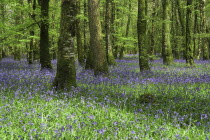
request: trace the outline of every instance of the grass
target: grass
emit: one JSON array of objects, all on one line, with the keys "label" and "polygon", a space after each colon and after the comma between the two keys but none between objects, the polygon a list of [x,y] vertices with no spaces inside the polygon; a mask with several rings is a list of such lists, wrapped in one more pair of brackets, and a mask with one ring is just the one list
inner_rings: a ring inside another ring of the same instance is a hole
[{"label": "grass", "polygon": [[[39,63],[28,66],[26,61],[17,62],[10,59],[3,59],[0,63],[0,140],[29,140],[27,139],[36,140],[70,140],[74,139],[89,140],[109,140],[129,140],[133,139],[152,140],[176,140],[180,139],[199,140],[208,140],[210,136],[210,76],[209,61],[196,61],[196,67],[187,68],[183,60],[176,60],[174,64],[167,67],[162,64],[161,60],[151,61],[152,71],[144,73],[139,73],[138,61],[136,56],[129,56],[122,60],[117,60],[117,66],[110,67],[110,77],[94,77],[92,71],[84,70],[79,66],[77,66],[77,79],[78,87],[74,88],[71,92],[65,92],[59,93],[50,88],[56,72],[39,72],[40,67]],[[149,93],[155,97],[155,103],[144,103],[140,102],[140,95]],[[56,61],[52,61],[55,70]]]}]

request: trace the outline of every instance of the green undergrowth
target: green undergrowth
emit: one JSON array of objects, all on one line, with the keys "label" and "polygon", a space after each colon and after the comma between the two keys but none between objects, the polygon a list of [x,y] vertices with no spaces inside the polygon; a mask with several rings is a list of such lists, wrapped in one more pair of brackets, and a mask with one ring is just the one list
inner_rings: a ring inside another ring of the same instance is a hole
[{"label": "green undergrowth", "polygon": [[[200,116],[203,114],[208,114],[210,109],[209,105],[209,94],[210,90],[208,84],[171,85],[151,84],[149,85],[122,86],[86,85],[79,85],[84,88],[78,93],[73,96],[69,97],[67,95],[55,93],[55,95],[45,95],[42,93],[35,95],[32,97],[26,95],[15,97],[15,99],[12,91],[6,95],[6,93],[1,93],[1,97],[0,101],[1,109],[0,139],[4,140],[19,139],[65,139],[69,140],[74,139],[153,139],[204,139],[210,137],[209,131],[209,116]],[[153,94],[156,101],[155,103],[140,103],[138,98],[138,96],[146,93]]]}]

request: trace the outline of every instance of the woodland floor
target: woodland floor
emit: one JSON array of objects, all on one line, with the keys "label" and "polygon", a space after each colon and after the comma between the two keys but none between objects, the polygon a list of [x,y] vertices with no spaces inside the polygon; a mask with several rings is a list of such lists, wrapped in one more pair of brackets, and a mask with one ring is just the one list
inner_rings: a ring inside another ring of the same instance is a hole
[{"label": "woodland floor", "polygon": [[[36,63],[32,65],[28,65],[26,60],[19,61],[15,61],[9,58],[3,59],[0,63],[0,140],[8,140],[17,139],[24,140],[28,139],[51,140],[71,140],[75,139],[88,140],[101,140],[105,139],[128,140],[134,139],[151,140],[176,140],[180,139],[199,140],[206,140],[210,139],[210,61],[195,61],[195,67],[186,67],[185,60],[175,60],[171,66],[164,66],[161,59],[150,62],[151,67],[151,71],[143,73],[139,72],[138,59],[136,55],[128,55],[122,60],[117,60],[117,65],[109,67],[110,73],[109,77],[94,77],[92,70],[85,70],[77,64],[77,81],[78,87],[74,88],[71,92],[55,92],[51,87],[54,76],[55,78],[56,65],[56,61],[52,60],[54,72],[40,72],[40,64]],[[152,102],[143,102],[139,96],[143,94],[150,94],[153,98]]]}]

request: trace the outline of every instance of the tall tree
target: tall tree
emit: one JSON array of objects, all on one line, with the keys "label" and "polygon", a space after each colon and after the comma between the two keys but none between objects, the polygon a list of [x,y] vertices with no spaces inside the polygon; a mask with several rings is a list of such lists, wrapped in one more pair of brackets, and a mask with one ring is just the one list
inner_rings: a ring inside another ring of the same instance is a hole
[{"label": "tall tree", "polygon": [[75,31],[76,21],[76,0],[62,0],[61,5],[61,10],[60,29],[60,35],[58,44],[58,48],[57,71],[56,76],[54,80],[53,85],[56,89],[60,90],[65,89],[70,90],[72,86],[76,86],[76,76],[75,63],[74,44]]},{"label": "tall tree", "polygon": [[94,75],[107,74],[108,72],[108,66],[106,56],[105,49],[102,45],[102,35],[100,19],[99,0],[88,0],[88,15],[89,21],[90,39],[90,51],[92,55],[91,56],[93,60],[94,71]]},{"label": "tall tree", "polygon": [[204,34],[200,37],[202,38],[201,40],[202,52],[203,60],[208,60],[209,58],[209,54],[208,41],[206,36],[205,38],[206,30],[207,32],[206,28],[207,30],[206,25],[206,20],[205,7],[206,1],[204,0],[200,0],[200,13],[201,25],[200,23],[201,27],[201,33]]},{"label": "tall tree", "polygon": [[192,31],[191,33],[192,25],[192,9],[191,11],[192,5],[192,0],[187,0],[187,3],[186,7],[187,5],[186,18],[186,61],[187,65],[188,65],[192,66],[194,63],[193,47],[192,38]]},{"label": "tall tree", "polygon": [[83,12],[84,10],[83,14],[84,13],[83,28],[83,38],[84,42],[83,40],[84,55],[85,59],[87,59],[88,49],[87,40],[86,42],[87,38],[86,40],[86,34],[87,20],[87,0],[84,0],[83,5]]},{"label": "tall tree", "polygon": [[139,61],[140,71],[145,71],[150,70],[149,64],[148,61],[147,47],[146,45],[147,43],[145,42],[146,38],[147,23],[146,18],[146,0],[138,0],[138,13],[137,28],[138,40],[139,56]]},{"label": "tall tree", "polygon": [[170,8],[169,0],[162,0],[163,14],[162,32],[162,52],[163,60],[163,64],[170,65],[172,63],[173,59],[171,46],[170,35],[170,25],[171,23],[169,22],[170,18],[169,16]]},{"label": "tall tree", "polygon": [[41,18],[42,18],[40,30],[40,56],[41,70],[46,69],[52,69],[50,53],[49,52],[49,46],[50,48],[49,39],[49,0],[39,0],[41,7]]},{"label": "tall tree", "polygon": [[[127,22],[126,29],[125,37],[128,38],[130,26],[131,18],[131,9],[132,11],[131,7],[132,9],[131,4],[131,0],[127,1],[129,2],[129,9],[128,18]],[[124,41],[123,45],[120,50],[119,59],[122,59],[124,55],[125,47],[125,43]]]},{"label": "tall tree", "polygon": [[[2,25],[0,26],[4,27],[5,17],[5,5],[3,1],[0,5],[1,14],[2,16],[1,17],[1,21]],[[4,45],[2,44],[0,47],[0,62],[2,60],[3,54],[3,49]],[[4,28],[1,29],[1,34],[5,33],[4,32]],[[0,42],[3,43],[2,41]],[[2,40],[4,39],[0,39]]]},{"label": "tall tree", "polygon": [[84,21],[84,28],[83,26],[84,32],[83,30],[84,35],[83,33],[84,39],[84,48],[86,55],[85,57],[86,59],[85,69],[94,69],[94,65],[93,58],[94,60],[92,52],[90,48],[90,43],[88,46],[86,36],[87,36],[86,32],[87,22],[88,24],[86,17],[88,17],[87,12],[88,14],[88,7],[87,7],[88,5],[87,0],[84,0],[84,18],[85,16]]},{"label": "tall tree", "polygon": [[[181,3],[181,0],[176,0],[176,5],[178,12],[179,22],[181,26],[181,34],[183,41],[181,42],[184,42],[185,34],[185,29],[186,31],[185,24],[185,19],[184,21],[185,17],[184,9]],[[185,43],[181,43],[181,46],[184,59],[185,57]]]},{"label": "tall tree", "polygon": [[116,60],[117,56],[117,51],[115,51],[116,47],[115,40],[116,42],[116,38],[114,34],[116,33],[115,27],[116,29],[115,24],[116,10],[116,5],[114,0],[111,0],[111,19],[110,20],[111,24],[110,22],[111,28],[110,26],[111,30],[110,28],[111,36],[111,41],[112,47],[113,55]]},{"label": "tall tree", "polygon": [[194,27],[193,31],[194,35],[193,41],[194,45],[193,43],[194,47],[193,49],[194,51],[194,56],[196,59],[200,59],[201,49],[199,48],[201,48],[199,44],[200,41],[199,40],[201,39],[195,36],[198,35],[200,33],[199,18],[198,20],[199,10],[199,0],[194,0],[194,12],[195,10],[194,15],[194,25],[193,29]]},{"label": "tall tree", "polygon": [[111,65],[115,64],[117,62],[115,62],[112,50],[111,34],[111,0],[106,0],[106,6],[105,10],[106,8],[105,17],[105,35],[106,51],[106,55],[108,64]]},{"label": "tall tree", "polygon": [[84,65],[85,61],[84,54],[84,46],[82,44],[81,29],[81,24],[80,13],[81,15],[80,10],[81,10],[80,8],[81,4],[80,6],[80,0],[77,0],[76,4],[77,8],[76,7],[77,14],[77,18],[76,22],[77,22],[76,26],[76,30],[77,44],[78,60],[80,64],[80,65]]},{"label": "tall tree", "polygon": [[[29,48],[28,59],[28,63],[31,64],[33,63],[33,54],[34,42],[34,38],[33,38],[35,34],[34,29],[35,28],[31,28],[30,33],[30,43]],[[30,5],[31,9],[31,11],[33,12],[29,13],[29,17],[33,19],[35,21],[36,21],[35,17],[36,17],[35,13],[36,7],[36,0],[28,0],[28,4]]]},{"label": "tall tree", "polygon": [[[22,11],[20,12],[19,10],[23,4],[23,0],[18,0],[16,4],[16,8],[18,9],[15,9],[15,15],[16,13],[15,20],[15,24],[16,26],[20,26],[21,23],[22,25],[22,18],[23,14],[22,16]],[[15,35],[16,39],[16,44],[14,46],[14,60],[21,60],[21,56],[20,43],[21,43],[20,41],[21,37],[20,33],[19,33]]]},{"label": "tall tree", "polygon": [[[152,7],[153,11],[152,9],[152,19],[151,23],[152,21],[151,25],[152,23],[151,28],[151,36],[150,34],[151,37],[151,41],[150,39],[151,43],[151,44],[149,48],[149,53],[150,55],[154,55],[155,53],[155,25],[154,21],[155,23],[156,9],[156,0],[151,1],[153,2]],[[149,59],[152,60],[153,60],[153,58]]]}]

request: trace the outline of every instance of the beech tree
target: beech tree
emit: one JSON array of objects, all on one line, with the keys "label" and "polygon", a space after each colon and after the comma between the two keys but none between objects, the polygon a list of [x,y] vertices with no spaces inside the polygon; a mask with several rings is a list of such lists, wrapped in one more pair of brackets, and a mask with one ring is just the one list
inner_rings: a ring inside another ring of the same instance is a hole
[{"label": "beech tree", "polygon": [[40,56],[41,70],[46,69],[52,69],[50,53],[49,52],[49,46],[50,48],[49,39],[49,0],[39,0],[41,7],[41,19],[42,17],[40,28]]},{"label": "beech tree", "polygon": [[139,61],[140,71],[145,71],[150,70],[150,69],[148,61],[147,47],[146,45],[147,43],[145,42],[146,40],[147,21],[146,20],[146,0],[138,0],[138,13],[137,28],[138,40],[139,56]]},{"label": "beech tree", "polygon": [[[4,25],[5,21],[4,23],[5,17],[5,5],[3,2],[0,4],[1,16],[2,14],[1,18],[1,22],[2,26],[6,26]],[[3,56],[3,49],[4,45],[2,44],[0,47],[0,62],[2,60]],[[3,28],[0,30],[1,34],[4,34],[4,29]],[[2,43],[2,41],[4,39],[0,39]]]},{"label": "beech tree", "polygon": [[206,20],[206,16],[205,7],[206,1],[204,0],[200,0],[200,12],[201,24],[200,22],[201,27],[201,31],[203,35],[201,40],[202,52],[203,60],[208,60],[209,58],[209,54],[208,41],[206,36],[204,35],[207,33]]},{"label": "beech tree", "polygon": [[116,63],[114,57],[112,50],[111,34],[111,0],[106,0],[106,3],[105,8],[106,6],[105,10],[106,8],[105,17],[105,37],[106,49],[106,53],[107,61],[109,65],[114,65]]},{"label": "beech tree", "polygon": [[80,6],[81,1],[80,3],[81,0],[77,0],[76,5],[77,9],[76,7],[77,14],[77,18],[76,23],[77,21],[76,26],[76,34],[77,42],[77,46],[78,60],[81,65],[84,65],[85,61],[84,46],[82,44],[81,28],[81,21],[80,17],[81,11],[80,13],[81,9],[80,10],[81,4]]},{"label": "beech tree", "polygon": [[[13,52],[14,56],[14,60],[16,60],[20,61],[21,60],[21,56],[20,43],[21,45],[20,41],[21,37],[20,33],[17,33],[15,36],[16,41],[15,41],[16,43],[14,45],[14,50]],[[20,8],[23,4],[23,0],[19,0],[17,1],[16,2],[15,17],[15,24],[16,26],[20,26],[21,25],[23,21],[22,18],[23,18],[22,11],[20,12],[18,12],[18,8]]]},{"label": "beech tree", "polygon": [[163,14],[162,32],[162,52],[163,60],[163,64],[170,65],[172,63],[173,59],[171,46],[170,35],[170,24],[169,20],[170,20],[169,14],[170,8],[169,0],[162,0]]},{"label": "beech tree", "polygon": [[190,66],[194,65],[194,59],[193,50],[192,35],[192,30],[191,32],[192,26],[192,12],[191,7],[192,9],[191,5],[192,7],[192,0],[187,0],[187,4],[186,7],[187,5],[186,18],[186,61],[187,65],[191,65]]},{"label": "beech tree", "polygon": [[67,89],[67,90],[71,89],[72,86],[76,87],[76,77],[75,62],[74,43],[75,32],[76,22],[76,0],[62,0],[61,5],[61,10],[60,29],[60,33],[58,45],[58,49],[57,66],[57,71],[56,76],[54,80],[53,85],[57,90],[63,89]]},{"label": "beech tree", "polygon": [[105,49],[102,44],[102,35],[100,19],[99,1],[100,0],[88,0],[88,14],[89,22],[90,40],[90,57],[92,57],[93,62],[94,75],[107,74],[108,74],[108,66],[106,56]]},{"label": "beech tree", "polygon": [[[28,63],[31,64],[33,63],[33,55],[34,43],[34,39],[33,38],[35,34],[34,30],[34,26],[32,29],[31,27],[30,34],[31,38],[30,39],[29,49],[28,58]],[[28,3],[30,7],[32,12],[29,13],[29,18],[32,18],[35,22],[36,18],[35,20],[36,14],[35,16],[36,4],[36,0],[28,0]]]}]

